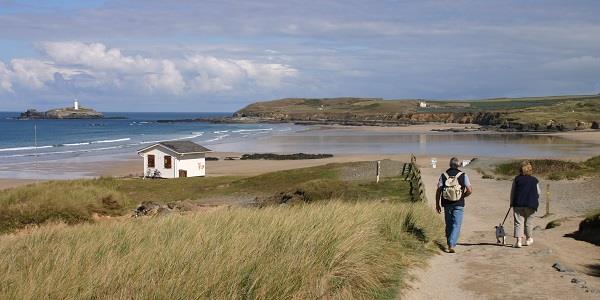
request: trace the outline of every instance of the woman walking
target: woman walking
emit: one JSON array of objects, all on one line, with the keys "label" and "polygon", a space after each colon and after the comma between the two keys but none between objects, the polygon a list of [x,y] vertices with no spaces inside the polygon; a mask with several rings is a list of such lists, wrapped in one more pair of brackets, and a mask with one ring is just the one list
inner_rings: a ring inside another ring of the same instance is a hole
[{"label": "woman walking", "polygon": [[533,168],[530,162],[525,161],[520,164],[520,175],[516,176],[513,182],[510,199],[511,199],[511,207],[513,207],[514,219],[514,236],[516,239],[514,246],[516,248],[521,248],[523,244],[526,246],[533,244],[532,232],[533,226],[532,222],[533,214],[537,211],[539,204],[539,198],[540,192],[538,179],[533,176]]}]

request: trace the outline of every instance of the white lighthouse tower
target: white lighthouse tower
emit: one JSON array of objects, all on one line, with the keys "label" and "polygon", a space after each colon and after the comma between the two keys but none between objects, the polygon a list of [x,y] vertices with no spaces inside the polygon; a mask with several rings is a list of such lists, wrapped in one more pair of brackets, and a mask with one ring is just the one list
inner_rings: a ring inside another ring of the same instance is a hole
[{"label": "white lighthouse tower", "polygon": [[79,103],[77,99],[75,99],[73,105],[74,110],[78,110],[79,108]]}]

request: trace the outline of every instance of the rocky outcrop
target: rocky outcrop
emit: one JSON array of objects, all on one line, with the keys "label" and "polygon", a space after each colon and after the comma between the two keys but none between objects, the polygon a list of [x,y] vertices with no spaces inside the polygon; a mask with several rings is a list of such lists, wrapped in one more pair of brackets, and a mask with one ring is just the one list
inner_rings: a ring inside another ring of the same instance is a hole
[{"label": "rocky outcrop", "polygon": [[319,159],[330,158],[334,156],[331,154],[308,154],[304,153],[286,154],[261,153],[260,153],[256,153],[252,154],[243,154],[240,159],[243,160],[296,160],[315,159]]},{"label": "rocky outcrop", "polygon": [[44,112],[40,112],[34,109],[30,109],[20,115],[17,119],[95,119],[104,118],[103,114],[92,109],[84,108],[80,108],[76,110],[72,108],[62,108],[58,109],[54,109]]},{"label": "rocky outcrop", "polygon": [[359,113],[288,113],[263,111],[261,112],[236,112],[230,120],[237,121],[283,122],[290,122],[302,124],[330,124],[353,125],[371,125],[392,126],[429,123],[431,122],[442,123],[449,123],[472,124],[495,126],[502,124],[505,120],[503,113],[497,112],[493,113],[481,112],[421,112],[399,113],[381,113],[375,114]]},{"label": "rocky outcrop", "polygon": [[29,109],[25,112],[20,114],[19,120],[20,119],[44,119],[45,117],[45,112],[40,112],[35,109]]}]

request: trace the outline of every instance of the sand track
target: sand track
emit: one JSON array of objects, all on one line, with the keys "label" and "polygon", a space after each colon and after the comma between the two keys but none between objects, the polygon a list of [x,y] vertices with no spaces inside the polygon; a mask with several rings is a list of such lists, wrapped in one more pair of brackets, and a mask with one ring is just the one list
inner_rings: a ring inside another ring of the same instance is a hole
[{"label": "sand track", "polygon": [[[466,169],[474,186],[474,194],[468,199],[460,241],[456,254],[442,253],[431,260],[429,267],[414,272],[415,279],[410,290],[401,299],[502,299],[516,297],[520,299],[600,299],[600,290],[595,293],[591,290],[600,288],[600,277],[589,275],[594,272],[589,266],[600,264],[600,247],[563,236],[576,230],[580,219],[582,207],[598,206],[600,202],[596,195],[600,194],[600,185],[586,181],[560,182],[551,183],[552,187],[562,191],[553,196],[557,213],[555,217],[571,217],[561,226],[551,230],[535,230],[534,235],[535,241],[534,245],[518,249],[495,245],[494,226],[501,221],[508,207],[508,194],[511,182],[482,179],[475,171]],[[430,206],[434,206],[435,184],[441,170],[423,166],[422,171],[427,187],[427,194]],[[571,273],[561,273],[552,268],[553,263],[557,261],[575,271]],[[545,219],[536,217],[535,224],[544,227],[553,217]],[[587,288],[570,282],[574,278],[584,280]],[[512,235],[512,216],[508,217],[506,229]],[[597,186],[595,194],[589,190],[589,186]],[[511,245],[514,239],[511,237],[506,241]]]}]

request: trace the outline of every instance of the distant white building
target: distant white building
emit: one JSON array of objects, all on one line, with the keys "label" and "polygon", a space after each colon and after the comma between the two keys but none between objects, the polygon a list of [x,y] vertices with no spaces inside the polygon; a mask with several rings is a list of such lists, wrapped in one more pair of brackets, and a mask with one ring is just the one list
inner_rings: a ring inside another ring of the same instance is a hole
[{"label": "distant white building", "polygon": [[419,102],[419,107],[422,108],[426,108],[427,106],[426,102],[422,101]]},{"label": "distant white building", "polygon": [[144,176],[149,177],[172,178],[205,176],[206,172],[205,154],[211,150],[190,141],[164,141],[138,150],[137,154],[143,157],[144,169]]},{"label": "distant white building", "polygon": [[73,106],[74,110],[79,110],[79,103],[77,99],[75,99],[74,102]]}]

